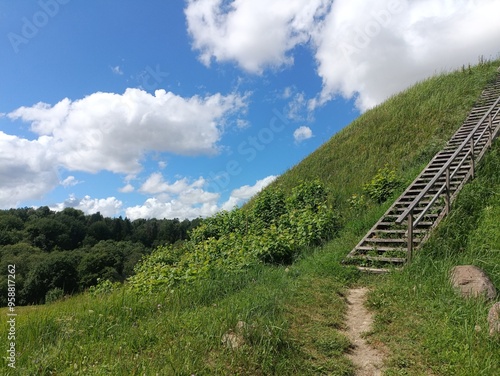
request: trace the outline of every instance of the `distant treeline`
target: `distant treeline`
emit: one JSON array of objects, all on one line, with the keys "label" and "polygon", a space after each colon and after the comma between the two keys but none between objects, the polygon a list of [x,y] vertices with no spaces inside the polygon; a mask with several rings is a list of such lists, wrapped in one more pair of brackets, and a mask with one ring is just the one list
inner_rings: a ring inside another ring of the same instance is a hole
[{"label": "distant treeline", "polygon": [[51,296],[79,292],[97,283],[98,279],[121,281],[133,274],[133,268],[144,254],[148,254],[159,245],[172,244],[185,240],[189,231],[200,223],[201,219],[190,220],[166,219],[140,219],[132,221],[126,218],[105,218],[100,213],[86,215],[81,211],[70,207],[58,212],[51,211],[48,207],[35,208],[21,208],[0,211],[0,306],[5,306],[7,302],[7,273],[8,265],[16,265],[16,305],[38,304],[45,302],[47,296]]}]

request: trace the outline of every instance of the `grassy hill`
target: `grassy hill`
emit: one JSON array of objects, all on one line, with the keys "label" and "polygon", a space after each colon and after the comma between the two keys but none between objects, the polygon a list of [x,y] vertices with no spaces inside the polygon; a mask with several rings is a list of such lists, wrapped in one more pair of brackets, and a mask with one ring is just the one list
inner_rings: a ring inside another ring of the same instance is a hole
[{"label": "grassy hill", "polygon": [[[373,343],[386,346],[388,375],[500,375],[500,342],[488,337],[485,320],[488,304],[480,300],[464,301],[456,297],[446,280],[450,267],[459,263],[472,263],[484,268],[500,289],[500,198],[500,145],[498,141],[479,167],[476,180],[465,188],[454,206],[454,210],[411,264],[401,272],[376,277],[358,274],[357,270],[341,266],[342,259],[391,203],[368,202],[360,209],[348,204],[352,195],[362,193],[364,184],[370,182],[379,169],[387,165],[404,181],[410,182],[461,124],[487,82],[495,77],[499,60],[426,80],[365,113],[302,162],[282,175],[266,191],[281,189],[288,195],[303,181],[320,179],[328,189],[330,201],[344,225],[336,237],[323,246],[307,250],[291,265],[252,264],[242,273],[221,273],[156,293],[134,292],[124,287],[102,284],[93,291],[44,306],[16,308],[16,369],[9,368],[4,357],[0,362],[2,373],[11,375],[354,375],[354,367],[345,356],[350,344],[342,332],[346,307],[344,293],[352,285],[369,285],[372,289],[368,303],[376,314],[376,326],[368,337]],[[228,338],[237,338],[237,348],[228,347]]]}]

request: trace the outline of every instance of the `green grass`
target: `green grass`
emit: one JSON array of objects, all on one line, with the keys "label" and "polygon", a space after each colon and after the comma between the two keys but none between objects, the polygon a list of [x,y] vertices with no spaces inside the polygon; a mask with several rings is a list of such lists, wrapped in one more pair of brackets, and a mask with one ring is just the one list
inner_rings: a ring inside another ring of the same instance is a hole
[{"label": "green grass", "polygon": [[[78,375],[139,375],[147,374],[198,375],[227,374],[240,368],[248,370],[248,374],[269,374],[279,367],[279,355],[288,351],[280,346],[286,346],[286,327],[279,311],[281,299],[279,292],[288,281],[284,272],[275,268],[258,268],[248,271],[246,275],[231,279],[220,277],[199,285],[162,294],[142,296],[130,293],[122,288],[110,295],[104,295],[96,298],[86,294],[42,307],[20,309],[18,313],[17,338],[19,356],[17,365],[23,370],[20,374],[32,375],[39,374]],[[243,320],[252,328],[245,336],[250,348],[256,347],[260,350],[247,357],[248,349],[235,352],[229,351],[221,343],[222,334],[235,327],[239,320]]]},{"label": "green grass", "polygon": [[[333,253],[319,252],[288,268],[261,266],[229,279],[223,276],[188,287],[159,294],[142,296],[133,294],[122,288],[110,294],[96,297],[86,294],[44,306],[19,308],[17,319],[17,366],[20,372],[10,372],[5,363],[0,365],[7,374],[34,375],[225,375],[229,374],[254,375],[315,375],[320,368],[351,375],[352,367],[346,360],[338,361],[348,344],[348,340],[337,332],[343,321],[343,295],[330,293],[345,289],[346,282],[353,278],[352,270],[342,268]],[[224,334],[236,328],[238,321],[244,321],[247,325],[243,333],[245,344],[237,350],[228,349],[221,341]],[[322,361],[310,361],[310,351]],[[305,338],[313,340],[305,346],[300,340]],[[320,269],[313,260],[321,262]]]},{"label": "green grass", "polygon": [[[354,367],[345,356],[350,344],[342,333],[346,308],[345,293],[350,286],[364,284],[372,287],[369,304],[376,314],[376,324],[368,339],[383,342],[390,351],[387,375],[500,375],[500,342],[488,338],[485,320],[488,304],[481,301],[465,301],[457,297],[447,283],[449,268],[457,263],[472,263],[484,268],[500,288],[499,220],[500,215],[499,142],[478,171],[478,177],[460,196],[451,215],[427,245],[404,271],[376,277],[362,275],[355,269],[342,266],[340,262],[391,203],[351,209],[346,201],[354,194],[361,193],[363,185],[371,180],[378,170],[388,164],[406,182],[411,181],[462,122],[486,83],[495,76],[497,61],[422,82],[363,115],[298,165],[280,177],[274,184],[289,192],[301,182],[320,178],[327,186],[344,226],[337,237],[323,247],[309,250],[292,265],[279,267],[258,265],[241,274],[218,275],[195,284],[156,294],[134,294],[123,288],[96,296],[87,293],[43,306],[18,308],[16,330],[17,370],[7,368],[5,359],[0,360],[1,373],[9,375],[354,375]],[[240,349],[229,349],[221,342],[224,334],[236,329],[239,320],[247,323],[241,334],[245,343]]]}]

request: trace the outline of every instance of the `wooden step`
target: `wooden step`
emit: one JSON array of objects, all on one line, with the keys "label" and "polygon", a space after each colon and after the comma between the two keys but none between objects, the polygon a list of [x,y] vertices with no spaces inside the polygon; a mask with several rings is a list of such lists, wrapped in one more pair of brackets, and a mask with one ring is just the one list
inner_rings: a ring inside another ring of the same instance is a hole
[{"label": "wooden step", "polygon": [[[408,239],[404,238],[397,239],[395,238],[377,238],[369,237],[371,238],[367,238],[362,242],[365,243],[383,243],[392,244],[390,243],[397,244],[406,244]],[[415,238],[412,240],[416,243],[417,243],[421,241],[419,238]]]},{"label": "wooden step", "polygon": [[[398,215],[394,215],[390,214],[392,215],[386,215],[385,214],[384,219],[388,219],[388,220],[392,219],[396,219],[400,216]],[[433,213],[427,213],[426,212],[425,217],[430,218],[436,218],[440,215]],[[416,215],[420,213],[416,212],[415,215]]]},{"label": "wooden step", "polygon": [[357,246],[355,249],[358,251],[375,251],[379,252],[400,251],[404,251],[407,249],[404,247],[382,247],[364,246]]},{"label": "wooden step", "polygon": [[[392,234],[406,234],[407,232],[407,230],[373,230],[372,233]],[[416,234],[421,234],[427,232],[424,230],[413,229],[415,230],[413,232]]]},{"label": "wooden step", "polygon": [[[419,222],[418,227],[422,228],[423,227],[429,227],[433,225],[435,223],[431,222]],[[394,226],[396,224],[393,222],[381,222],[377,225],[384,227]]]},{"label": "wooden step", "polygon": [[357,266],[356,268],[360,271],[362,272],[374,274],[384,274],[389,273],[392,271],[389,269],[385,268],[381,268],[365,267]]},{"label": "wooden step", "polygon": [[362,261],[383,262],[390,263],[401,264],[406,262],[406,258],[388,257],[367,256],[354,256],[349,258]]}]

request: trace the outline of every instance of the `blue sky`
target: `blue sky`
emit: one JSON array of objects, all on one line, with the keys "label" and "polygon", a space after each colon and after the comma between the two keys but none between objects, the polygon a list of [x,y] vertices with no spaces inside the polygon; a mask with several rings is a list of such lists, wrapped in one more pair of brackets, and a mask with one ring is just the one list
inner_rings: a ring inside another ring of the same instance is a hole
[{"label": "blue sky", "polygon": [[196,218],[239,205],[298,162],[366,110],[408,86],[431,75],[477,62],[479,57],[496,58],[499,52],[500,26],[496,18],[500,10],[500,2],[491,0],[460,1],[432,0],[413,2],[402,0],[355,1],[349,0],[264,0],[115,1],[40,0],[36,1],[0,1],[0,208],[47,205],[56,211],[72,206],[89,213],[135,218]]}]

